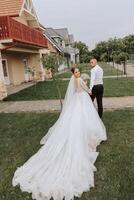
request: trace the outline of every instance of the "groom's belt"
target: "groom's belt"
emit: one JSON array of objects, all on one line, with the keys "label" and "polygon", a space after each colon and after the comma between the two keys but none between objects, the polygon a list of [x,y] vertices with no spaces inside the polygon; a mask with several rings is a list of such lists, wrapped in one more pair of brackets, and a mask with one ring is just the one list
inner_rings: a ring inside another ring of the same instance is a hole
[{"label": "groom's belt", "polygon": [[103,84],[95,84],[97,85],[93,85],[96,86],[103,86]]}]

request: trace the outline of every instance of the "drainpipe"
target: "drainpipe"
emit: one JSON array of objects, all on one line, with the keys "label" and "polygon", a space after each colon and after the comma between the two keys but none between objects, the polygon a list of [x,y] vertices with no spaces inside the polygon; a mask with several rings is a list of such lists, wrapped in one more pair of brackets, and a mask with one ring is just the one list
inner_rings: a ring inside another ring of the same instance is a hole
[{"label": "drainpipe", "polygon": [[0,81],[4,82],[4,78],[3,69],[2,62],[2,58],[1,49],[0,51]]}]

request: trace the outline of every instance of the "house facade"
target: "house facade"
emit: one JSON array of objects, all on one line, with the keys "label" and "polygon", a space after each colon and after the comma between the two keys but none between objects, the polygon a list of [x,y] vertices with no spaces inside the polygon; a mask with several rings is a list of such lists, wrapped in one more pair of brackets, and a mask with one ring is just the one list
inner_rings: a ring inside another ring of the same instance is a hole
[{"label": "house facade", "polygon": [[0,101],[7,96],[7,87],[10,87],[10,85],[18,85],[22,83],[34,80],[43,80],[51,77],[51,73],[45,69],[44,69],[41,61],[42,57],[46,54],[60,54],[66,58],[66,62],[58,68],[61,70],[79,62],[79,50],[74,47],[74,37],[68,33],[68,29],[66,28],[57,29],[49,28],[45,28],[40,24],[33,5],[32,0],[0,0]]},{"label": "house facade", "polygon": [[45,30],[45,34],[43,34],[47,37],[48,35],[49,37],[53,42],[55,44],[55,48],[56,46],[64,56],[65,57],[67,62],[67,66],[72,66],[74,64],[79,63],[79,50],[76,48],[74,48],[74,37],[73,35],[68,33],[68,29],[66,28],[56,29],[50,28],[46,28]]},{"label": "house facade", "polygon": [[44,28],[40,24],[33,6],[32,0],[0,0],[0,99],[3,99],[7,95],[6,88],[9,85],[18,85],[24,82],[27,82],[33,80],[40,80],[44,79],[43,72],[43,68],[42,64],[41,59],[44,54],[48,53],[48,41],[44,34]]}]

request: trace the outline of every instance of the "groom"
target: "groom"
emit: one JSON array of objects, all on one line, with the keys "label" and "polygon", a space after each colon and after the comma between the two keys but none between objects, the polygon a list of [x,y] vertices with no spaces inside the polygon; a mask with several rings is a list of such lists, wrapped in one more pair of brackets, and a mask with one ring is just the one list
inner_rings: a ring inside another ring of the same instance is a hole
[{"label": "groom", "polygon": [[103,112],[103,105],[102,101],[104,88],[103,87],[103,69],[97,64],[97,60],[94,58],[93,57],[90,61],[90,64],[92,68],[91,71],[90,87],[90,93],[89,93],[93,102],[96,97],[98,109],[98,113],[100,117],[101,118],[102,118]]}]

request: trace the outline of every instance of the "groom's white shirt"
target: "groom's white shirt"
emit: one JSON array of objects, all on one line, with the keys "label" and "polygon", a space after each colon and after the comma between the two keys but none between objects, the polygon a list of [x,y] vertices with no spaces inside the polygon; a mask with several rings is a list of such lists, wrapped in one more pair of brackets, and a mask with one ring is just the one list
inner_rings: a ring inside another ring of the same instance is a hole
[{"label": "groom's white shirt", "polygon": [[103,69],[98,65],[95,66],[95,67],[91,69],[91,74],[90,85],[90,89],[91,91],[94,85],[103,84]]}]

